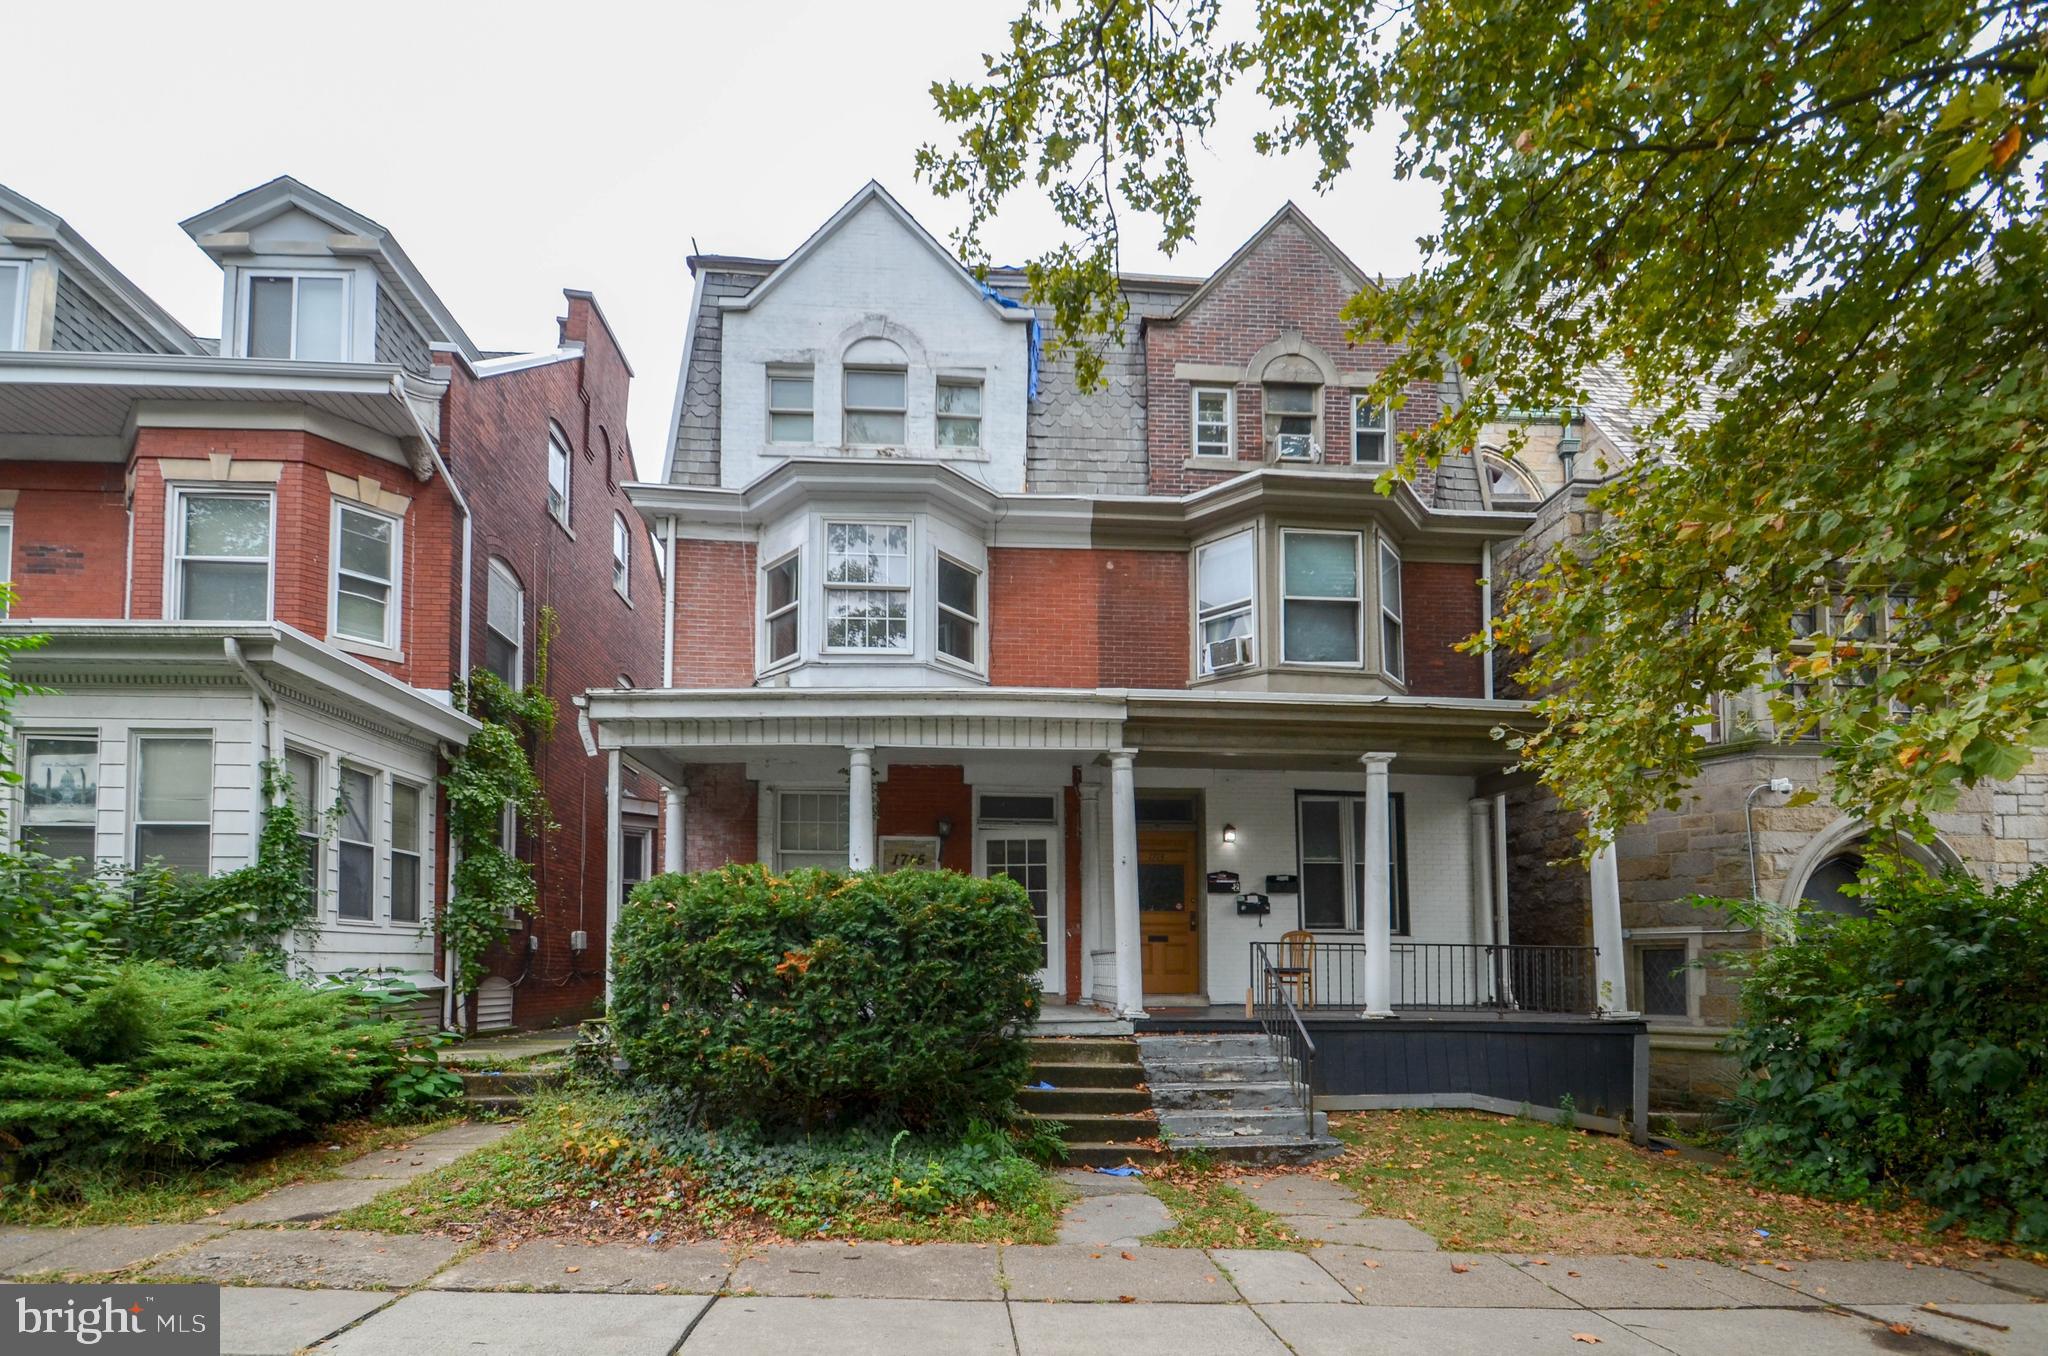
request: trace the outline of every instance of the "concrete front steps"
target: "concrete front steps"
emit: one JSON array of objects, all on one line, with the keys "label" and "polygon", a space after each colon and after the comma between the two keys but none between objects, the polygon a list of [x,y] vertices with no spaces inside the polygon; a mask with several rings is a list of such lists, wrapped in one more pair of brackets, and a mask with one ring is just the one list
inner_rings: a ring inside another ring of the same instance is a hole
[{"label": "concrete front steps", "polygon": [[1114,1167],[1126,1162],[1145,1163],[1157,1160],[1159,1129],[1135,1041],[1129,1036],[1031,1037],[1028,1042],[1032,1059],[1030,1084],[1051,1084],[1050,1090],[1028,1086],[1019,1093],[1019,1107],[1028,1121],[1060,1123],[1068,1165]]},{"label": "concrete front steps", "polygon": [[521,1112],[534,1093],[561,1084],[567,1073],[567,1064],[543,1064],[515,1070],[483,1070],[454,1066],[462,1079],[464,1104],[472,1110],[488,1110],[504,1116]]},{"label": "concrete front steps", "polygon": [[1293,1082],[1289,1063],[1263,1033],[1145,1035],[1136,1039],[1163,1141],[1172,1152],[1198,1149],[1229,1161],[1263,1163],[1299,1163],[1334,1156],[1343,1145],[1328,1134],[1326,1114],[1307,1111]]}]

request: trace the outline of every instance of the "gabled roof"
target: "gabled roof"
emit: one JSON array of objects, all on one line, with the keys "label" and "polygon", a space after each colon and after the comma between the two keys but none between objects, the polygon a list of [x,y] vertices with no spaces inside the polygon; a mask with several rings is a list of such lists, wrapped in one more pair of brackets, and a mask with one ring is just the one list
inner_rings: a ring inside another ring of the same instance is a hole
[{"label": "gabled roof", "polygon": [[1250,237],[1183,302],[1164,323],[1177,321],[1199,307],[1214,288],[1248,259],[1258,246],[1282,225],[1291,223],[1303,232],[1338,268],[1357,289],[1371,284],[1371,279],[1290,199]]},{"label": "gabled roof", "polygon": [[116,268],[55,213],[0,184],[0,210],[47,232],[51,243],[71,266],[69,271],[158,339],[170,352],[197,355],[207,352],[201,341]]},{"label": "gabled roof", "polygon": [[480,352],[386,227],[287,175],[251,189],[181,222],[181,227],[212,257],[234,252],[239,246],[209,238],[242,233],[295,207],[332,227],[337,235],[357,237],[368,244],[381,273],[434,344],[451,346],[473,362]]},{"label": "gabled roof", "polygon": [[996,318],[1026,324],[1033,318],[1030,310],[1004,306],[988,295],[980,281],[961,261],[917,221],[878,181],[870,180],[792,253],[773,267],[764,279],[743,296],[724,300],[720,306],[726,310],[749,310],[774,291],[781,281],[804,263],[820,247],[870,204],[879,204],[893,215],[911,236],[924,244],[952,275],[988,307]]}]

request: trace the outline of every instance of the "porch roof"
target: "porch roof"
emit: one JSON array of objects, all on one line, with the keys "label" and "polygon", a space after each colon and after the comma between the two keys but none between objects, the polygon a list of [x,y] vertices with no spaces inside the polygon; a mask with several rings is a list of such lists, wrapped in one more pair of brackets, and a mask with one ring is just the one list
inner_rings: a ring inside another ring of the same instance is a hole
[{"label": "porch roof", "polygon": [[1514,757],[1493,731],[1526,719],[1527,705],[1513,701],[1364,694],[1348,695],[1138,689],[1058,689],[994,687],[905,690],[806,688],[594,690],[585,697],[598,748],[626,751],[642,763],[699,761],[741,751],[778,748],[871,746],[879,750],[1062,752],[1093,758],[1117,749],[1133,749],[1143,762],[1166,766],[1319,767],[1353,763],[1362,751],[1392,751],[1406,770],[1476,774],[1497,771]]}]

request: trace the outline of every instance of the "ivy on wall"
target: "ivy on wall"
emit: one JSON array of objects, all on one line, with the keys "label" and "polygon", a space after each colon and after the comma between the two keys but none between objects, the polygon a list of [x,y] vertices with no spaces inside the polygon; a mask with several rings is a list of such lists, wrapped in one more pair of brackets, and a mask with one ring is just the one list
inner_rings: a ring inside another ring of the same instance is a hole
[{"label": "ivy on wall", "polygon": [[482,723],[453,761],[441,784],[448,795],[450,834],[460,853],[442,923],[444,944],[455,953],[457,966],[453,981],[462,995],[473,994],[484,977],[483,956],[503,934],[512,911],[534,912],[538,898],[531,867],[504,848],[501,830],[507,804],[530,835],[554,828],[533,754],[553,733],[557,717],[556,705],[545,695],[549,651],[558,625],[553,608],[540,608],[534,679],[530,686],[518,691],[488,670],[478,669],[455,687],[456,706]]}]

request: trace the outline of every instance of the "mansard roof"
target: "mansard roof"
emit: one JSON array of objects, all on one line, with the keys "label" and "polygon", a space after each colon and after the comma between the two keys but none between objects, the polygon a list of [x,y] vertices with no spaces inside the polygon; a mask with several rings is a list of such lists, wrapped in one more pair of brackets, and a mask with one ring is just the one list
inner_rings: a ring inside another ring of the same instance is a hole
[{"label": "mansard roof", "polygon": [[99,301],[136,326],[162,352],[202,356],[210,350],[194,335],[113,265],[54,212],[0,184],[0,212],[24,224],[25,229],[9,232],[17,244],[48,244],[59,256],[60,269],[97,295]]}]

